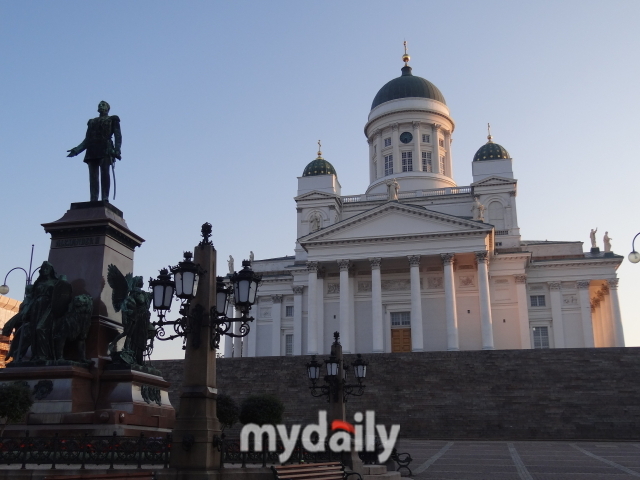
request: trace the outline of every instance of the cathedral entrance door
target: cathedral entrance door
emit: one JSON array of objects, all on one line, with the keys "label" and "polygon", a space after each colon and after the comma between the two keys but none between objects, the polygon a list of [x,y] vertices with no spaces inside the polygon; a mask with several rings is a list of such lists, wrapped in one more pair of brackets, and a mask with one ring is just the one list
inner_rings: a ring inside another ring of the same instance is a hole
[{"label": "cathedral entrance door", "polygon": [[411,328],[395,328],[391,330],[391,334],[392,352],[411,352]]},{"label": "cathedral entrance door", "polygon": [[397,311],[395,312],[391,312],[391,340],[392,352],[411,352],[411,328],[407,328],[411,326],[410,317],[410,311]]}]

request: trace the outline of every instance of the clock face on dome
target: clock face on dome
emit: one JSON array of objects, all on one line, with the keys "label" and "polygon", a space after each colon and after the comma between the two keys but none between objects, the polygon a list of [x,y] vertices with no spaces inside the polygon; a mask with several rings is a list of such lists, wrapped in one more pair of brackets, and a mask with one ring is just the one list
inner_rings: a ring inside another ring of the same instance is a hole
[{"label": "clock face on dome", "polygon": [[401,142],[405,144],[406,144],[412,141],[413,137],[411,133],[409,132],[403,132],[399,137]]}]

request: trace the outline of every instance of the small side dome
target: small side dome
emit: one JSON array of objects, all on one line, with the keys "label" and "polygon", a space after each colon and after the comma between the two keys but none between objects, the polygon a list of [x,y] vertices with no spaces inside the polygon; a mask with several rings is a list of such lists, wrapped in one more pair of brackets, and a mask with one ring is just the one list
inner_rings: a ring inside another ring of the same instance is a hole
[{"label": "small side dome", "polygon": [[318,141],[319,149],[317,158],[308,164],[304,170],[302,177],[322,175],[335,175],[337,178],[337,174],[335,169],[331,163],[322,158],[321,143],[322,142]]},{"label": "small side dome", "polygon": [[479,149],[474,156],[473,161],[480,161],[502,159],[507,159],[511,158],[509,154],[505,148],[498,144],[493,142],[491,134],[487,136],[488,142]]}]

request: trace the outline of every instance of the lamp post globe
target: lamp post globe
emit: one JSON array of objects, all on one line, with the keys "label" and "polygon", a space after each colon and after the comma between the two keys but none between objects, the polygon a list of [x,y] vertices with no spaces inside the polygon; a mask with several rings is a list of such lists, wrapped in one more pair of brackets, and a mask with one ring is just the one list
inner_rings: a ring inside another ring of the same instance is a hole
[{"label": "lamp post globe", "polygon": [[307,365],[308,377],[311,381],[315,382],[319,379],[320,375],[321,364],[317,361],[315,355],[312,355],[312,359]]},{"label": "lamp post globe", "polygon": [[9,292],[9,288],[8,285],[4,284],[0,286],[0,294],[5,295]]},{"label": "lamp post globe", "polygon": [[366,378],[366,370],[369,362],[363,360],[361,354],[357,354],[357,358],[352,365],[356,379],[360,382]]},{"label": "lamp post globe", "polygon": [[640,262],[640,253],[634,250],[628,256],[628,258],[630,262],[635,264]]},{"label": "lamp post globe", "polygon": [[189,301],[195,297],[197,290],[198,281],[199,277],[202,273],[199,266],[191,260],[192,256],[192,252],[184,252],[184,257],[183,261],[179,262],[178,266],[171,268],[171,272],[174,274],[175,284],[175,293],[178,298]]},{"label": "lamp post globe", "polygon": [[232,288],[228,287],[225,285],[223,277],[217,276],[216,279],[216,299],[215,310],[218,316],[226,315],[227,310],[229,301],[229,297],[232,292]]},{"label": "lamp post globe", "polygon": [[255,302],[258,285],[260,283],[262,276],[253,272],[250,267],[251,263],[245,259],[242,263],[243,269],[239,272],[234,273],[231,280],[233,286],[234,300],[236,307],[245,315],[248,313],[251,307]]},{"label": "lamp post globe", "polygon": [[153,306],[154,310],[163,312],[170,310],[175,289],[176,286],[167,269],[161,269],[157,278],[158,279],[150,279],[149,284],[153,293]]}]

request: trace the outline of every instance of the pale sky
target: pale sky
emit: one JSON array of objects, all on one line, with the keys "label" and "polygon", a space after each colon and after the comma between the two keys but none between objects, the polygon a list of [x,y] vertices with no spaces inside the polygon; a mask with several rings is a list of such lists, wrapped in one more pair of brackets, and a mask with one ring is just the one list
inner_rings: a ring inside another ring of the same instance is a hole
[{"label": "pale sky", "polygon": [[[363,193],[368,185],[368,148],[363,130],[373,98],[380,87],[400,74],[403,39],[408,41],[413,73],[431,81],[442,91],[456,123],[453,147],[454,177],[459,186],[470,184],[472,155],[486,140],[486,124],[491,121],[493,138],[510,152],[518,185],[518,214],[523,240],[582,240],[589,249],[589,229],[597,227],[599,245],[606,230],[612,238],[613,252],[626,256],[640,227],[637,211],[640,172],[638,140],[640,23],[640,1],[450,1],[198,2],[194,1],[24,2],[0,0],[0,186],[1,224],[0,275],[17,266],[28,267],[31,244],[35,244],[34,265],[48,258],[49,239],[39,224],[60,219],[71,203],[89,200],[87,168],[80,157],[66,159],[66,151],[82,141],[88,119],[96,115],[98,101],[105,99],[120,118],[123,136],[122,161],[117,164],[117,197],[113,204],[123,211],[130,229],[147,240],[136,252],[134,273],[148,279],[198,243],[200,224],[211,221],[222,273],[230,253],[238,265],[253,249],[257,259],[294,254],[296,178],[316,155],[317,139],[322,139],[324,157],[335,166],[345,195]],[[618,271],[626,345],[640,345],[640,267],[625,260]],[[182,358],[180,340],[157,346],[154,358]],[[24,275],[15,271],[8,279],[11,297],[22,299]]]}]

